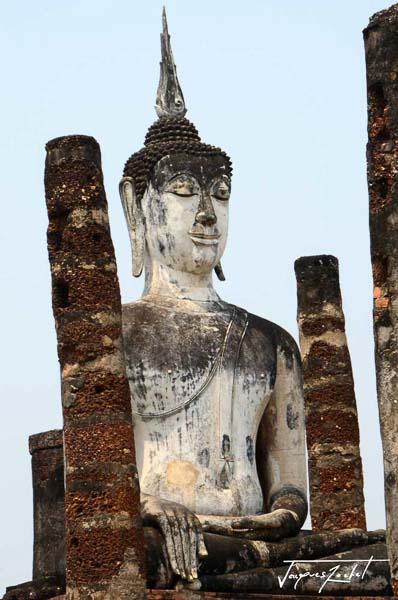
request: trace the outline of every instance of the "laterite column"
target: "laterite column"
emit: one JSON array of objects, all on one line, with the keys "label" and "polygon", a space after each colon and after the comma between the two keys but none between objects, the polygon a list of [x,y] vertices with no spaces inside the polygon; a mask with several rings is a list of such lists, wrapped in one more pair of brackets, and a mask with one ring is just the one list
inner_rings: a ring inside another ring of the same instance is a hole
[{"label": "laterite column", "polygon": [[58,353],[61,371],[65,450],[66,574],[67,600],[116,600],[144,598],[145,594],[143,535],[140,517],[140,502],[128,381],[125,372],[121,327],[121,304],[114,251],[109,228],[106,197],[104,189],[99,145],[93,138],[85,136],[69,136],[50,141],[47,145],[45,177],[46,200],[49,220],[48,233],[48,247],[51,270],[53,307],[58,343]]},{"label": "laterite column", "polygon": [[398,596],[398,32],[398,4],[386,10],[375,14],[364,32],[367,74],[368,114],[368,145],[367,149],[368,167],[369,213],[373,278],[375,356],[379,412],[384,461],[386,515],[387,523],[387,539],[394,594]]},{"label": "laterite column", "polygon": [[64,498],[64,471],[63,438],[62,430],[53,430],[29,436],[29,450],[32,457],[32,470],[34,522],[33,581],[51,577],[63,583],[65,576],[65,521]]},{"label": "laterite column", "polygon": [[304,256],[295,262],[298,299],[298,322],[301,352],[303,363],[307,442],[309,462],[310,496],[310,506],[313,530],[335,530],[343,528],[366,528],[363,488],[363,477],[359,443],[359,432],[356,402],[350,356],[347,343],[339,280],[338,260],[334,256]]}]

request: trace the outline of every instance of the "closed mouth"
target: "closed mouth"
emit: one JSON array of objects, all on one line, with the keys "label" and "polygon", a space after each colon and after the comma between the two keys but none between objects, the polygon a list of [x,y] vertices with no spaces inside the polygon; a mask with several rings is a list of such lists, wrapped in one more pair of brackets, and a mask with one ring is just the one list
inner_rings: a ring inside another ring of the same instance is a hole
[{"label": "closed mouth", "polygon": [[200,232],[191,231],[190,230],[189,235],[194,243],[206,245],[210,245],[217,244],[221,236],[219,233],[207,234]]}]

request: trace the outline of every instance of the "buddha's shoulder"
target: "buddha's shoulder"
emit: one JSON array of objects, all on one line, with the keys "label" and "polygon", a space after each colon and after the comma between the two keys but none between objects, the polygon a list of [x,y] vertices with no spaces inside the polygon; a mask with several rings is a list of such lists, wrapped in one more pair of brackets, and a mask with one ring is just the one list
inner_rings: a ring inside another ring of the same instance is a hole
[{"label": "buddha's shoulder", "polygon": [[201,345],[205,342],[206,348],[209,342],[216,348],[228,330],[228,323],[232,319],[236,324],[235,339],[239,339],[239,330],[246,349],[250,348],[257,354],[265,351],[270,355],[282,352],[287,356],[299,356],[299,351],[295,340],[285,329],[269,320],[254,314],[238,306],[222,301],[210,310],[196,313],[186,312],[177,305],[154,303],[144,298],[123,305],[122,310],[124,336],[147,345],[152,340],[158,346],[163,340],[166,345],[180,344],[181,333],[184,332],[184,344],[188,342]]},{"label": "buddha's shoulder", "polygon": [[208,310],[199,308],[195,310],[196,306],[192,302],[186,306],[180,302],[165,298],[158,301],[151,300],[144,297],[129,303],[122,306],[123,329],[135,329],[138,333],[138,329],[146,330],[159,329],[169,330],[174,328],[179,329],[187,326],[191,329],[197,329],[206,325],[207,322],[214,322],[228,321],[228,310],[223,310],[226,306],[230,306],[220,302],[219,310]]},{"label": "buddha's shoulder", "polygon": [[158,306],[155,307],[152,303],[139,299],[122,305],[122,315],[123,327],[124,329],[134,327],[141,326],[145,327],[150,324],[154,325],[158,322],[164,321],[165,315],[167,311]]},{"label": "buddha's shoulder", "polygon": [[[300,360],[300,352],[297,343],[291,334],[285,329],[279,325],[263,317],[245,311],[247,314],[247,321],[248,325],[247,330],[247,336],[249,340],[252,339],[256,342],[262,340],[268,344],[270,344],[276,353],[281,352],[288,358],[292,358],[294,357]],[[237,307],[240,312],[244,309]]]},{"label": "buddha's shoulder", "polygon": [[228,313],[205,311],[191,312],[182,309],[178,302],[155,302],[145,299],[140,299],[122,306],[122,321],[125,349],[130,355],[147,354],[152,356],[159,355],[173,357],[178,361],[179,355],[184,364],[192,358],[193,363],[207,364],[217,353],[222,344],[228,324]]}]

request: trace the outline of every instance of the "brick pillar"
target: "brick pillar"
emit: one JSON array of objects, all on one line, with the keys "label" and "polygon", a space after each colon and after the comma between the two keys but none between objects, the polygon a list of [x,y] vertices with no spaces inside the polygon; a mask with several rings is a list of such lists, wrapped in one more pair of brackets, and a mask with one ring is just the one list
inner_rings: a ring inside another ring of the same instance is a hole
[{"label": "brick pillar", "polygon": [[47,145],[45,177],[46,200],[49,220],[48,233],[48,247],[51,270],[53,309],[56,326],[61,373],[65,452],[66,570],[67,600],[144,599],[145,593],[143,535],[140,517],[140,499],[136,464],[129,388],[126,376],[122,342],[120,296],[115,257],[109,227],[106,198],[104,189],[99,145],[93,138],[86,136],[68,136],[50,141]]},{"label": "brick pillar", "polygon": [[295,262],[298,296],[298,323],[303,364],[307,441],[309,464],[310,494],[310,506],[313,530],[326,529],[331,530],[356,527],[366,529],[363,489],[363,478],[359,444],[359,431],[352,369],[345,331],[345,323],[340,290],[338,264],[337,257],[325,256],[302,257]]},{"label": "brick pillar", "polygon": [[398,4],[376,14],[370,20],[369,26],[364,30],[367,76],[368,112],[368,144],[367,148],[371,253],[374,287],[374,336],[379,416],[384,458],[385,494],[387,529],[387,539],[394,594],[398,595],[398,385],[398,34]]},{"label": "brick pillar", "polygon": [[29,436],[29,450],[32,456],[32,468],[34,521],[33,581],[48,577],[55,577],[62,582],[65,577],[65,528],[63,442],[62,430],[53,430]]}]

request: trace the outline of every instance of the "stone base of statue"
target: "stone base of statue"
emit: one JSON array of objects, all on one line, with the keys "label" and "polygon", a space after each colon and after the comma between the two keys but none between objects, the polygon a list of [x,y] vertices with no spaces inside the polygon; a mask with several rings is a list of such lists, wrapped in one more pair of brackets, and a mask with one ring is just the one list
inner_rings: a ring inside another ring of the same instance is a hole
[{"label": "stone base of statue", "polygon": [[[275,598],[293,596],[307,597],[331,594],[335,597],[347,596],[382,597],[391,596],[390,576],[383,531],[367,532],[360,530],[342,530],[337,532],[314,533],[304,530],[297,536],[277,542],[266,544],[266,553],[262,542],[205,533],[205,541],[209,556],[201,560],[198,580],[193,584],[185,583],[173,573],[161,533],[157,529],[145,527],[147,585],[151,591],[149,597],[171,599],[218,598],[269,597]],[[8,588],[3,600],[47,600],[65,592],[65,582],[48,578]]]},{"label": "stone base of statue", "polygon": [[[314,534],[309,531],[303,531],[298,536],[275,543],[267,543],[267,556],[258,542],[205,533],[205,541],[209,555],[201,561],[198,581],[192,584],[202,592],[223,593],[254,593],[287,595],[330,594],[341,596],[351,595],[360,596],[391,596],[390,578],[386,547],[383,541],[384,531],[366,532],[359,530],[341,530],[343,531]],[[147,559],[147,585],[153,589],[168,589],[173,588],[199,592],[187,583],[184,588],[171,569],[161,534],[155,529],[145,528]]]},{"label": "stone base of statue", "polygon": [[[283,595],[279,594],[269,594],[257,593],[253,594],[239,593],[223,593],[201,592],[177,592],[165,590],[148,590],[147,600],[267,600],[296,600],[297,596],[296,594]],[[343,600],[360,600],[371,596],[362,596],[345,595]],[[320,595],[302,595],[299,600],[318,600]],[[373,600],[393,600],[394,596],[372,596]],[[323,600],[342,600],[342,596],[329,596],[322,595]],[[61,596],[52,600],[64,600]]]},{"label": "stone base of statue", "polygon": [[3,600],[47,600],[65,592],[65,580],[61,580],[54,577],[48,577],[43,579],[39,579],[27,582],[14,586],[7,587],[5,595],[3,596]]}]

